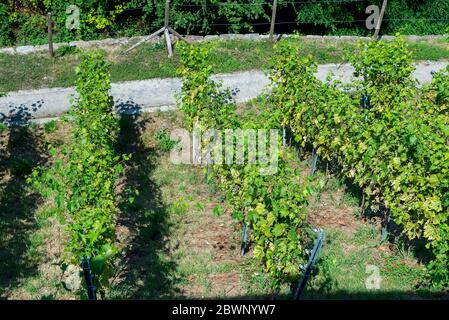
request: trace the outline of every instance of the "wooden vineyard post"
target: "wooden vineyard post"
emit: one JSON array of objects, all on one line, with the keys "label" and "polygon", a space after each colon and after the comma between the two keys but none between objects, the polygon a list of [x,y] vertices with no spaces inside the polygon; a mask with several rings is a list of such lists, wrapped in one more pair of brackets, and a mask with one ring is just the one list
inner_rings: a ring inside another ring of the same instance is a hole
[{"label": "wooden vineyard post", "polygon": [[163,27],[152,34],[143,38],[143,39],[124,52],[127,53],[140,45],[145,42],[149,41],[150,39],[160,35],[161,34],[164,36],[167,47],[168,53],[168,57],[172,57],[173,55],[172,43],[171,41],[170,34],[172,34],[181,40],[185,41],[185,42],[189,43],[190,42],[172,28],[169,25],[170,2],[170,0],[166,0],[165,6],[164,25]]},{"label": "wooden vineyard post", "polygon": [[273,40],[274,34],[275,22],[276,18],[277,4],[277,0],[273,0],[272,13],[270,29],[270,33],[269,37],[272,42]]},{"label": "wooden vineyard post", "polygon": [[54,57],[53,38],[53,29],[54,23],[52,17],[52,12],[48,13],[48,37],[49,53],[50,57]]},{"label": "wooden vineyard post", "polygon": [[387,4],[387,0],[384,0],[382,6],[381,11],[379,16],[379,20],[377,22],[376,29],[375,27],[374,39],[379,39],[379,35],[380,29],[382,22],[385,11]]}]

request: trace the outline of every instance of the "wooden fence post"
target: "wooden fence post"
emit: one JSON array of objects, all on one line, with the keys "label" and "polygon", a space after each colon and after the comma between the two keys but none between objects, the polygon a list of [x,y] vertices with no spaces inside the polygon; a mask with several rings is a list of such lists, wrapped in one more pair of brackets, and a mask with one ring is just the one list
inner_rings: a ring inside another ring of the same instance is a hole
[{"label": "wooden fence post", "polygon": [[49,53],[50,57],[54,57],[53,38],[53,29],[54,23],[52,17],[52,12],[48,13],[48,37]]},{"label": "wooden fence post", "polygon": [[171,41],[168,27],[169,25],[169,16],[170,4],[170,0],[166,0],[165,10],[164,25],[164,34],[168,51],[168,57],[172,57],[173,55],[172,45]]},{"label": "wooden fence post", "polygon": [[170,0],[166,0],[165,10],[164,25],[165,28],[168,28],[169,24],[169,16],[170,4]]},{"label": "wooden fence post", "polygon": [[381,25],[385,11],[387,4],[387,0],[384,0],[383,3],[379,17],[379,19],[376,26],[374,37],[375,39],[379,39],[379,33]]},{"label": "wooden fence post", "polygon": [[277,6],[277,0],[273,0],[272,13],[270,29],[270,34],[269,36],[271,41],[273,41],[274,32],[276,16]]}]

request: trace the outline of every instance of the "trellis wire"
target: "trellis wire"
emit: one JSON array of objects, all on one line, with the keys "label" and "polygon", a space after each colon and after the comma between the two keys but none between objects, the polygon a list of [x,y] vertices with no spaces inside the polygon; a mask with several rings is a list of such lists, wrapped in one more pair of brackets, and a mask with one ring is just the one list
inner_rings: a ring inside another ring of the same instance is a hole
[{"label": "trellis wire", "polygon": [[[178,4],[175,6],[182,7],[209,7],[232,6],[253,6],[272,5],[272,1],[270,0],[269,1],[256,3],[235,3],[225,2],[213,4],[203,3],[205,4]],[[312,4],[333,3],[353,3],[366,2],[370,0],[322,0],[316,1],[310,0],[308,1],[291,1],[281,2],[282,5],[289,4]]]}]

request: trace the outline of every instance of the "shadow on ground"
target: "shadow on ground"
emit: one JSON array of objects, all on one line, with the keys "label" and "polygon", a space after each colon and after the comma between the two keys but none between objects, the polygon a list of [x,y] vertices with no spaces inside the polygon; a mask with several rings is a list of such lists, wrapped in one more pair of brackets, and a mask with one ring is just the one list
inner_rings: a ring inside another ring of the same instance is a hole
[{"label": "shadow on ground", "polygon": [[16,105],[10,105],[7,114],[0,112],[0,123],[17,126],[28,126],[32,117],[33,113],[37,112],[43,106],[44,102],[43,100],[38,100],[33,103],[29,106],[24,104]]},{"label": "shadow on ground", "polygon": [[20,118],[21,126],[12,126],[6,133],[0,134],[0,271],[0,298],[7,298],[9,290],[18,286],[22,278],[34,275],[37,271],[37,261],[29,251],[30,237],[31,233],[37,229],[34,213],[40,203],[40,197],[26,184],[26,176],[32,171],[33,167],[46,161],[38,133],[29,127],[29,118],[25,115]]},{"label": "shadow on ground", "polygon": [[[118,235],[120,239],[120,233],[128,233],[127,237],[131,239],[127,244],[120,262],[119,273],[111,288],[111,298],[124,299],[157,299],[171,296],[173,292],[171,274],[175,268],[175,264],[165,250],[164,239],[168,235],[170,227],[166,207],[163,202],[160,190],[151,177],[159,159],[157,152],[154,148],[145,146],[142,140],[141,132],[148,120],[141,119],[135,114],[122,115],[120,122],[121,130],[117,150],[121,154],[131,154],[132,158],[128,161],[125,173],[124,190],[127,195],[129,189],[129,196],[125,196],[121,204],[121,214],[118,225]],[[129,197],[134,198],[134,202],[130,203]],[[137,195],[133,194],[134,189],[138,191]]]}]

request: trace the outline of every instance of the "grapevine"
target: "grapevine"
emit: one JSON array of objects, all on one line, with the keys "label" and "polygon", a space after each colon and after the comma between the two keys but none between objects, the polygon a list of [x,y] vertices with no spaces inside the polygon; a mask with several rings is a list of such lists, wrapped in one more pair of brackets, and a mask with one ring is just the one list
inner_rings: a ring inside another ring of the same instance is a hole
[{"label": "grapevine", "polygon": [[403,231],[410,239],[424,238],[434,257],[428,268],[435,286],[442,287],[449,285],[449,223],[448,218],[449,202],[448,196],[449,147],[448,143],[449,127],[447,110],[449,77],[447,69],[435,74],[432,84],[419,90],[412,76],[413,67],[410,53],[403,38],[399,37],[392,43],[375,41],[358,45],[358,51],[351,58],[358,79],[349,90],[337,82],[322,83],[315,78],[316,64],[311,57],[302,59],[298,53],[300,46],[286,42],[280,43],[270,66],[270,77],[274,84],[270,100],[273,107],[281,112],[281,123],[291,128],[296,140],[304,146],[314,147],[323,159],[337,159],[343,173],[361,187],[372,207],[384,207],[390,211],[395,222],[403,227]]},{"label": "grapevine", "polygon": [[50,147],[51,153],[55,158],[53,166],[46,168],[36,168],[28,180],[47,197],[52,197],[61,214],[62,219],[66,222],[69,239],[65,246],[65,260],[78,266],[83,258],[90,258],[94,282],[99,291],[103,295],[113,271],[112,260],[117,251],[115,244],[115,230],[117,211],[117,197],[115,191],[117,180],[123,169],[122,161],[127,160],[128,156],[115,155],[114,146],[116,138],[119,129],[117,119],[113,109],[113,100],[109,94],[110,82],[109,67],[101,53],[89,53],[84,55],[80,64],[76,70],[77,76],[76,87],[79,97],[71,108],[70,115],[73,119],[74,127],[72,134],[72,142],[63,148],[60,153],[57,148]]},{"label": "grapevine", "polygon": [[[254,255],[262,263],[264,270],[271,276],[273,288],[279,289],[282,284],[293,284],[300,275],[299,265],[305,262],[306,253],[303,248],[304,236],[303,229],[306,224],[307,212],[306,213],[307,200],[313,189],[305,183],[300,183],[299,171],[287,165],[292,155],[286,150],[279,150],[274,156],[278,158],[277,171],[272,175],[261,175],[261,164],[213,164],[213,176],[219,183],[226,196],[226,202],[233,215],[240,223],[249,225],[254,243]],[[224,138],[222,129],[267,129],[272,121],[253,121],[249,123],[239,121],[235,113],[236,105],[229,100],[230,92],[222,89],[221,85],[211,80],[211,67],[205,63],[209,49],[191,45],[180,46],[182,66],[180,72],[183,77],[183,85],[181,94],[178,100],[179,107],[184,115],[186,127],[192,129],[195,123],[203,133],[212,128],[220,129],[221,142]],[[235,148],[237,144],[243,142],[246,161],[250,156],[248,152],[248,135],[242,135],[244,140],[226,144],[224,148]]]}]

